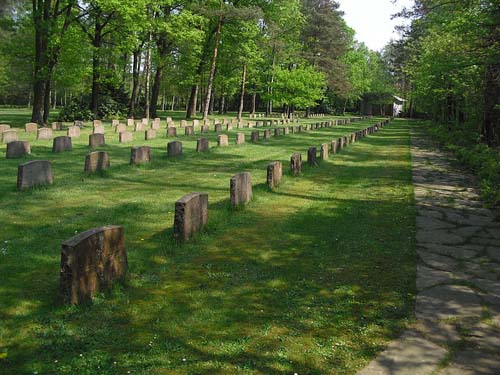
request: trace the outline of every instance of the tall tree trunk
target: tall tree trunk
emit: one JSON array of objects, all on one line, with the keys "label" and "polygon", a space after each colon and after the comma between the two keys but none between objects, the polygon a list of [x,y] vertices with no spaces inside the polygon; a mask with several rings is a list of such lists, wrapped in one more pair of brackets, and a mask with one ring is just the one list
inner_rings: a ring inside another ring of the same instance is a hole
[{"label": "tall tree trunk", "polygon": [[241,120],[243,112],[244,106],[245,87],[246,83],[247,66],[245,63],[243,66],[240,95],[240,101],[238,113],[238,117],[237,115],[238,120]]},{"label": "tall tree trunk", "polygon": [[256,100],[257,94],[255,91],[252,95],[252,108],[251,113],[253,116],[256,112]]},{"label": "tall tree trunk", "polygon": [[93,50],[92,70],[93,68],[92,85],[92,90],[90,108],[94,116],[94,118],[98,118],[98,111],[99,105],[101,84],[100,79],[100,50],[102,46],[102,29],[98,14],[96,17],[94,32],[94,37],[92,43],[94,51]]},{"label": "tall tree trunk", "polygon": [[500,146],[500,110],[499,106],[500,100],[500,62],[492,62],[486,67],[484,97],[484,115],[482,129],[482,134],[485,141],[489,146]]},{"label": "tall tree trunk", "polygon": [[43,123],[46,124],[48,123],[48,118],[50,113],[51,95],[51,81],[49,77],[46,81],[45,85],[44,102],[44,104]]},{"label": "tall tree trunk", "polygon": [[215,101],[215,87],[213,87],[212,90],[210,103],[209,110],[209,114],[212,115],[214,111]]},{"label": "tall tree trunk", "polygon": [[48,62],[47,50],[48,46],[48,34],[46,28],[46,21],[48,14],[47,4],[42,0],[32,0],[33,8],[33,19],[35,31],[35,47],[34,70],[33,93],[33,104],[31,121],[43,125],[44,102],[46,77],[44,75],[44,70]]},{"label": "tall tree trunk", "polygon": [[134,51],[133,56],[133,65],[132,70],[133,68],[132,75],[133,79],[131,95],[129,105],[128,117],[133,118],[135,111],[135,106],[137,99],[139,88],[139,80],[141,55],[140,49]]},{"label": "tall tree trunk", "polygon": [[[223,21],[223,17],[224,16],[220,15],[218,20],[217,29],[215,35],[215,39],[210,71],[207,87],[206,97],[205,99],[204,106],[203,119],[208,119],[208,113],[209,109],[212,90],[213,83],[215,74],[216,64],[220,39],[221,32]],[[221,3],[222,6],[222,0]]]},{"label": "tall tree trunk", "polygon": [[190,119],[196,116],[197,106],[197,101],[199,86],[197,85],[193,85],[191,90],[191,94],[189,100],[186,115],[186,119]]},{"label": "tall tree trunk", "polygon": [[146,61],[145,68],[146,72],[145,81],[145,112],[144,114],[145,118],[149,119],[150,117],[150,106],[151,102],[150,93],[150,88],[151,66],[151,45],[152,35],[150,31],[148,38],[149,44],[148,42],[146,53]]},{"label": "tall tree trunk", "polygon": [[225,94],[223,94],[220,100],[220,104],[218,114],[222,115],[225,111]]}]

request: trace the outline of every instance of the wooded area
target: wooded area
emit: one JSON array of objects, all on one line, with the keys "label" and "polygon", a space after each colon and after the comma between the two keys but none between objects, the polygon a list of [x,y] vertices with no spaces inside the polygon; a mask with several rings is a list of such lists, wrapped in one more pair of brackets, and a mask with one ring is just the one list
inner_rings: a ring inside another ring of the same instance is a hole
[{"label": "wooded area", "polygon": [[116,115],[156,117],[158,109],[185,109],[187,119],[202,113],[203,117],[214,112],[225,113],[229,108],[238,112],[264,110],[268,113],[314,108],[321,112],[344,112],[346,108],[358,111],[362,97],[376,97],[379,104],[390,104],[393,87],[384,57],[354,40],[354,31],[346,25],[336,2],[328,0],[244,0],[231,2],[218,0],[193,1],[145,0],[79,2],[72,0],[38,0],[31,3],[13,0],[3,10],[1,25],[2,50],[0,64],[0,101],[4,104],[33,105],[32,120],[39,123],[47,122],[51,108],[62,107],[60,120],[101,118]]}]

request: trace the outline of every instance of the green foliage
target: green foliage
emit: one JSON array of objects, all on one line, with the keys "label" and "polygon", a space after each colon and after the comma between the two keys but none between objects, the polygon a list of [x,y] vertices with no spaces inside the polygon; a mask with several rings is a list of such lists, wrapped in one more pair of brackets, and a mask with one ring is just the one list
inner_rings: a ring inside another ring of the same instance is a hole
[{"label": "green foliage", "polygon": [[65,106],[61,109],[57,117],[57,121],[69,121],[67,122],[78,120],[83,121],[87,121],[95,119],[91,111],[87,107],[82,105],[81,101],[75,100],[71,101]]},{"label": "green foliage", "polygon": [[271,95],[272,100],[278,104],[292,106],[298,109],[305,109],[316,105],[316,102],[323,98],[323,95],[326,84],[326,78],[324,74],[309,66],[302,67],[298,66],[290,69],[278,67],[275,74],[275,81],[273,93]]}]

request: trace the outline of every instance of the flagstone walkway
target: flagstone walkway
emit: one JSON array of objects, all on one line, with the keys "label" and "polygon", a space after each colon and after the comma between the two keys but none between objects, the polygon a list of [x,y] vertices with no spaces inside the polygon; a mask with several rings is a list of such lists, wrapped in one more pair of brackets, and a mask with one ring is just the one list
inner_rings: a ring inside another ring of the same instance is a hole
[{"label": "flagstone walkway", "polygon": [[473,177],[458,166],[451,156],[438,150],[429,139],[414,132],[412,139],[412,160],[417,210],[417,250],[419,258],[417,268],[417,294],[415,310],[417,324],[395,341],[363,370],[357,375],[453,375],[500,374],[500,213],[483,208]]}]

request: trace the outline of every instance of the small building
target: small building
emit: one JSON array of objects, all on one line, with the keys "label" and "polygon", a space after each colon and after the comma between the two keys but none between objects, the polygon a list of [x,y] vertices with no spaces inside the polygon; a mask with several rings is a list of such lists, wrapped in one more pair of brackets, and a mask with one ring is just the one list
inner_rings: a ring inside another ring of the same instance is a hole
[{"label": "small building", "polygon": [[393,95],[394,100],[393,107],[393,117],[399,117],[403,112],[404,108],[404,104],[407,100],[404,99],[397,96]]}]

